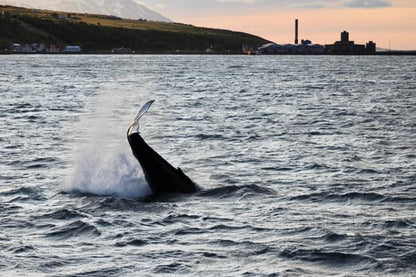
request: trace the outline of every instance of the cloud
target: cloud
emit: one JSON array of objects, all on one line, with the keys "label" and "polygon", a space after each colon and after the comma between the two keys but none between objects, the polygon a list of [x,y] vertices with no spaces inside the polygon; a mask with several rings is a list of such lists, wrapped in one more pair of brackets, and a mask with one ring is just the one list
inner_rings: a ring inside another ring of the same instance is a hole
[{"label": "cloud", "polygon": [[327,7],[322,3],[316,2],[312,2],[314,3],[294,3],[290,5],[291,8],[296,9],[319,9]]},{"label": "cloud", "polygon": [[258,4],[270,7],[274,6],[287,7],[295,9],[310,9],[333,8],[338,8],[342,7],[349,8],[364,8],[368,9],[384,7],[392,7],[392,0],[290,0],[292,1],[284,0],[206,0],[207,2],[211,2],[214,6],[213,2],[221,3],[236,4]]},{"label": "cloud", "polygon": [[[148,7],[162,11],[171,17],[175,18],[175,13],[180,15],[191,14],[214,14],[225,13],[230,14],[244,11],[250,14],[256,10],[270,11],[273,10],[311,10],[334,9],[362,8],[369,9],[384,7],[397,6],[403,1],[407,2],[412,1],[416,2],[416,0],[196,0],[177,0],[173,1],[163,0],[132,0],[141,3]],[[41,1],[39,0],[31,0],[34,1]]]},{"label": "cloud", "polygon": [[369,9],[373,8],[390,7],[392,6],[392,3],[388,0],[350,0],[343,4],[344,7],[361,8],[365,8]]},{"label": "cloud", "polygon": [[288,7],[295,9],[311,9],[334,8],[342,8],[340,7],[349,8],[364,8],[368,9],[384,7],[388,7],[392,6],[391,0],[333,0],[294,0],[285,3],[290,3]]},{"label": "cloud", "polygon": [[157,9],[165,9],[166,7],[166,5],[162,3],[156,3],[158,4],[154,5],[154,8]]},{"label": "cloud", "polygon": [[264,1],[262,0],[216,0],[217,2],[230,3],[239,3],[252,4],[261,3]]}]

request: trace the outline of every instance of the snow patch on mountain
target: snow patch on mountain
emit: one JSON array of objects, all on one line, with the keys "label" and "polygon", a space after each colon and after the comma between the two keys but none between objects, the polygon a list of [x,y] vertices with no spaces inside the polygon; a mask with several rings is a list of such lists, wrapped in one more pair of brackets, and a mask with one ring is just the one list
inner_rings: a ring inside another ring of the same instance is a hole
[{"label": "snow patch on mountain", "polygon": [[122,18],[133,19],[144,19],[152,21],[172,22],[171,20],[154,11],[149,9],[143,5],[135,2],[132,0],[0,0],[0,4],[18,6],[32,8],[53,10],[66,12],[99,14],[110,15],[114,15]]}]

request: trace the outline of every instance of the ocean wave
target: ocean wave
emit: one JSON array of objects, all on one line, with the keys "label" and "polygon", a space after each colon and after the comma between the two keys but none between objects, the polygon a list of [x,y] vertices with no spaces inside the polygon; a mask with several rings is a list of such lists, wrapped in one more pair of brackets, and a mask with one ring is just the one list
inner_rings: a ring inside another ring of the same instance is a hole
[{"label": "ocean wave", "polygon": [[316,202],[322,202],[326,201],[335,202],[342,202],[355,200],[360,201],[381,201],[386,199],[386,196],[376,193],[369,193],[353,192],[342,194],[330,193],[324,192],[320,192],[322,193],[317,193],[307,194],[295,196],[290,198],[290,200],[295,201],[301,201],[306,200]]},{"label": "ocean wave", "polygon": [[204,190],[198,193],[197,196],[208,197],[213,197],[222,198],[247,196],[256,195],[274,195],[277,193],[273,189],[260,186],[252,184],[254,185],[248,185],[238,186],[236,185],[224,186],[216,188]]},{"label": "ocean wave", "polygon": [[36,250],[33,246],[29,245],[21,245],[17,246],[13,246],[7,249],[7,251],[12,252],[16,254],[20,254],[26,252],[32,252]]},{"label": "ocean wave", "polygon": [[145,210],[144,203],[144,198],[140,199],[124,198],[117,196],[98,196],[94,194],[86,194],[82,193],[77,195],[84,197],[84,204],[79,208],[85,211],[94,211],[98,210],[102,211],[111,210],[117,210],[121,211],[126,210],[128,211]]},{"label": "ocean wave", "polygon": [[63,274],[62,276],[86,276],[93,277],[112,276],[116,276],[120,274],[121,268],[117,268],[111,267],[110,268],[106,268],[90,270],[76,271],[66,275]]},{"label": "ocean wave", "polygon": [[163,265],[158,265],[153,269],[153,273],[160,274],[187,274],[191,273],[191,267],[181,263],[175,262],[172,263]]},{"label": "ocean wave", "polygon": [[78,220],[60,227],[56,227],[53,231],[46,234],[46,237],[51,237],[61,239],[69,239],[75,237],[93,237],[100,236],[101,232],[94,226],[90,224],[80,220]]},{"label": "ocean wave", "polygon": [[254,242],[246,240],[242,241],[227,239],[216,239],[209,242],[213,245],[218,245],[222,248],[227,249],[227,252],[231,252],[232,255],[239,257],[248,257],[257,255],[261,255],[265,254],[269,252],[276,252],[273,248],[263,243]]},{"label": "ocean wave", "polygon": [[38,219],[50,219],[67,220],[77,218],[84,218],[88,216],[76,211],[63,208],[64,209],[60,209],[57,211],[52,212],[45,214],[36,216],[35,218]]},{"label": "ocean wave", "polygon": [[396,220],[388,220],[383,223],[383,227],[386,228],[392,229],[409,228],[413,228],[415,227],[415,223],[408,219],[404,219],[400,220],[398,219]]},{"label": "ocean wave", "polygon": [[195,135],[195,139],[196,138],[200,140],[220,140],[222,141],[226,139],[223,135],[219,134],[197,134],[199,135]]},{"label": "ocean wave", "polygon": [[0,191],[0,195],[6,196],[15,195],[19,195],[23,194],[24,195],[35,195],[39,193],[38,189],[37,189],[33,187],[25,187],[25,186],[23,187],[13,188]]},{"label": "ocean wave", "polygon": [[334,268],[342,268],[347,267],[354,270],[358,270],[362,271],[369,270],[376,270],[378,271],[382,269],[381,264],[377,259],[364,255],[352,253],[338,252],[327,251],[323,250],[311,249],[312,250],[304,249],[285,249],[280,252],[280,256],[285,258],[310,262],[322,264]]},{"label": "ocean wave", "polygon": [[353,201],[376,202],[396,202],[407,203],[416,201],[416,197],[408,196],[410,197],[402,196],[397,196],[385,195],[377,193],[369,192],[359,192],[339,193],[341,194],[325,192],[319,192],[321,193],[316,193],[300,195],[289,198],[290,200],[295,201],[329,202],[340,202]]},{"label": "ocean wave", "polygon": [[148,244],[146,241],[138,239],[134,239],[126,241],[122,242],[119,242],[115,243],[115,246],[120,247],[132,246],[139,247]]},{"label": "ocean wave", "polygon": [[296,168],[286,167],[279,167],[275,166],[277,167],[263,167],[262,170],[271,171],[275,171],[279,172],[290,171],[294,170]]},{"label": "ocean wave", "polygon": [[199,215],[194,215],[186,214],[180,213],[182,214],[170,214],[161,220],[161,223],[164,224],[168,224],[180,222],[191,220],[197,220],[201,218],[201,216]]},{"label": "ocean wave", "polygon": [[21,187],[17,188],[7,189],[0,191],[0,196],[6,197],[8,203],[19,202],[45,201],[47,198],[45,194],[42,189],[43,188],[35,187]]},{"label": "ocean wave", "polygon": [[348,235],[335,233],[335,232],[328,231],[322,238],[324,240],[331,243],[336,242],[343,241],[348,238]]},{"label": "ocean wave", "polygon": [[26,169],[37,169],[46,168],[50,167],[60,161],[60,159],[59,158],[51,157],[42,157],[40,158],[38,157],[30,160],[20,161],[22,160],[9,162],[8,165],[19,167]]}]

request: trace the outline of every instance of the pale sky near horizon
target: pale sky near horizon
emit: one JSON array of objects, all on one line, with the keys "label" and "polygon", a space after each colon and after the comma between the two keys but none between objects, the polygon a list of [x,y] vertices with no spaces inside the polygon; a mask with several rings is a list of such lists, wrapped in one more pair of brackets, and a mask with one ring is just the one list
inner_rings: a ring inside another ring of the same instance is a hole
[{"label": "pale sky near horizon", "polygon": [[416,50],[416,0],[168,0],[135,0],[171,19],[176,22],[191,24],[198,26],[220,28],[246,32],[259,36],[277,43],[294,43],[294,20],[299,18],[299,39],[309,39],[314,43],[325,44],[332,43],[340,39],[340,34],[344,29],[350,32],[350,40],[363,44],[371,40],[377,43],[377,47],[386,48],[405,50]]}]

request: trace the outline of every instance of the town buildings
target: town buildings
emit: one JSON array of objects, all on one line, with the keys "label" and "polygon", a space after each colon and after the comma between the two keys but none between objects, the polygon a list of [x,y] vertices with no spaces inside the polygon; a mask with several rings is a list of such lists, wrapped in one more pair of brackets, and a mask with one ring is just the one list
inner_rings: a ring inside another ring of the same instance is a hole
[{"label": "town buildings", "polygon": [[10,51],[16,53],[59,53],[60,51],[60,47],[54,44],[34,43],[30,44],[26,43],[12,43],[10,47]]},{"label": "town buildings", "polygon": [[10,51],[14,53],[59,53],[63,52],[64,53],[81,53],[81,47],[79,46],[66,46],[62,52],[61,49],[58,45],[53,44],[35,43],[30,44],[26,43],[14,43],[10,45]]}]

